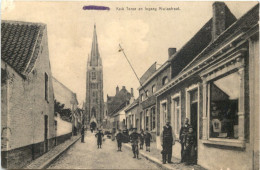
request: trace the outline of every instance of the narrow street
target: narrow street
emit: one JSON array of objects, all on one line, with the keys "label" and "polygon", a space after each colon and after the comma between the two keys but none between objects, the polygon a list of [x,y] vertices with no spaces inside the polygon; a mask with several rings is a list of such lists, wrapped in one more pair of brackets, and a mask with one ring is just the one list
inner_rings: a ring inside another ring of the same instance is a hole
[{"label": "narrow street", "polygon": [[63,155],[59,158],[51,165],[50,164],[49,169],[158,169],[159,167],[142,157],[141,156],[139,160],[132,158],[133,156],[132,152],[128,149],[124,147],[122,148],[122,152],[117,152],[117,144],[109,139],[106,138],[102,145],[102,149],[97,149],[96,140],[95,136],[88,131],[85,139],[85,143],[81,143],[80,139],[74,146],[73,146]]}]

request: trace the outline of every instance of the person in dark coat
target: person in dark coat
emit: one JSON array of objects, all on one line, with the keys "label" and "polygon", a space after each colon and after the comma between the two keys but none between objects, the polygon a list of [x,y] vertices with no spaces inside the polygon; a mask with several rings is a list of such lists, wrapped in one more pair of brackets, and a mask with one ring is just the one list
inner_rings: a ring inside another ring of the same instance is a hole
[{"label": "person in dark coat", "polygon": [[169,121],[166,121],[166,126],[163,127],[163,131],[162,131],[160,136],[161,138],[161,144],[163,149],[161,153],[162,154],[163,164],[166,164],[166,159],[168,163],[172,163],[171,159],[172,157],[172,145],[176,144],[175,143],[175,136],[172,130],[172,126],[171,128],[170,123]]},{"label": "person in dark coat", "polygon": [[[137,133],[137,129],[135,128],[133,128],[133,131],[130,135],[130,140],[132,144],[132,149],[134,156],[133,158],[137,158],[137,160],[139,155],[138,148],[138,142],[140,138],[140,134]],[[136,148],[137,146],[137,152],[136,150],[135,146]]]},{"label": "person in dark coat", "polygon": [[150,142],[152,138],[151,134],[149,132],[147,128],[146,130],[144,138],[145,138],[146,151],[149,151],[150,153]]},{"label": "person in dark coat", "polygon": [[141,128],[140,137],[140,150],[144,149],[143,148],[144,142],[144,137],[145,135],[143,130]]},{"label": "person in dark coat", "polygon": [[196,154],[197,156],[196,151],[197,151],[196,144],[196,136],[194,132],[193,133],[193,129],[190,125],[188,132],[188,133],[185,137],[184,154],[185,154],[186,162],[187,165],[196,164],[197,161]]},{"label": "person in dark coat", "polygon": [[121,148],[122,146],[123,134],[122,135],[120,128],[119,131],[116,136],[118,147],[118,151],[122,151]]},{"label": "person in dark coat", "polygon": [[189,124],[189,120],[187,117],[185,120],[184,126],[181,127],[179,135],[179,139],[181,144],[181,163],[186,161],[185,158],[186,160],[184,152],[185,138],[188,133],[188,129],[190,125]]},{"label": "person in dark coat", "polygon": [[95,137],[97,137],[97,142],[98,148],[101,148],[102,142],[102,138],[104,135],[102,131],[100,130],[98,130],[98,133],[96,133]]},{"label": "person in dark coat", "polygon": [[84,127],[82,127],[81,132],[81,142],[84,143],[84,138],[85,132]]}]

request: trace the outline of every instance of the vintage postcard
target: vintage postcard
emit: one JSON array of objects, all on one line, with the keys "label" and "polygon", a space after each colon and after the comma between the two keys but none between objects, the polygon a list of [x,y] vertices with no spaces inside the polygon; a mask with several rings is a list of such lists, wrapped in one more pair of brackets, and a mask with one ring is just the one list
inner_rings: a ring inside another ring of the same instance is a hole
[{"label": "vintage postcard", "polygon": [[138,169],[255,170],[259,169],[259,39],[259,1],[104,1],[24,1],[2,0],[1,5],[1,164],[3,169]]}]

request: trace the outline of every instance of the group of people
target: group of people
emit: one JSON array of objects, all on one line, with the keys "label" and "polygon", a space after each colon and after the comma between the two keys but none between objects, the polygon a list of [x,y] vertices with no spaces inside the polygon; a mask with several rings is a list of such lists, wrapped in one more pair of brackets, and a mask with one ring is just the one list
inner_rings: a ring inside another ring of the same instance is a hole
[{"label": "group of people", "polygon": [[[179,141],[181,144],[181,163],[185,163],[189,165],[192,164],[196,164],[197,158],[197,147],[196,132],[195,134],[193,127],[189,124],[189,120],[187,117],[185,120],[184,126],[181,127],[179,135]],[[172,160],[172,147],[175,143],[176,138],[169,121],[166,121],[166,125],[164,126],[160,136],[162,148],[161,155],[162,153],[162,160],[163,164],[165,164],[167,160],[168,163],[172,163],[171,158]],[[133,132],[129,135],[130,141],[132,145],[132,149],[134,156],[133,158],[139,158],[139,146],[141,151],[143,148],[144,142],[146,147],[146,151],[150,152],[150,144],[152,137],[152,136],[147,129],[145,132],[142,129],[140,133],[137,133],[137,128],[132,128]],[[120,129],[116,135],[117,144],[118,150],[116,151],[122,151],[122,143],[124,138],[124,134],[122,133]],[[98,149],[101,148],[102,144],[102,139],[104,135],[102,131],[103,130],[98,130],[98,131],[95,135],[96,138],[97,136],[97,141]],[[82,128],[81,135],[82,135],[81,142],[85,143],[84,142],[84,128]]]},{"label": "group of people", "polygon": [[[196,135],[194,131],[192,126],[190,126],[188,117],[187,119],[186,117],[184,127],[181,127],[180,132],[179,140],[181,144],[181,163],[185,163],[188,165],[192,164],[196,164],[197,157],[197,153]],[[161,133],[161,137],[162,153],[163,164],[167,163],[165,162],[167,161],[168,163],[172,163],[171,159],[172,157],[172,147],[175,143],[175,136],[172,130],[172,128],[169,121],[166,121],[166,125],[163,127],[163,131]]]},{"label": "group of people", "polygon": [[[133,132],[129,135],[130,141],[132,145],[132,149],[134,156],[133,158],[139,158],[139,149],[138,147],[140,146],[141,151],[143,148],[144,142],[146,146],[146,151],[149,151],[150,153],[150,144],[152,137],[148,130],[145,131],[141,130],[141,134],[137,133],[137,128],[132,128]],[[124,137],[120,129],[116,136],[118,147],[118,151],[122,151],[121,149],[122,145],[122,141]],[[139,143],[139,146],[138,145]]]}]

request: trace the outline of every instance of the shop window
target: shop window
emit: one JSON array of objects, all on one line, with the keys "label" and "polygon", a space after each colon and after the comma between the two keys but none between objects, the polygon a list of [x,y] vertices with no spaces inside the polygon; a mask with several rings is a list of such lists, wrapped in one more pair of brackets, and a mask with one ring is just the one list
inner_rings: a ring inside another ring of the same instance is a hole
[{"label": "shop window", "polygon": [[240,77],[238,73],[232,73],[225,77],[209,82],[209,86],[210,90],[209,89],[210,101],[210,137],[212,138],[216,138],[237,139],[238,137],[238,106],[239,102],[240,82]]}]

